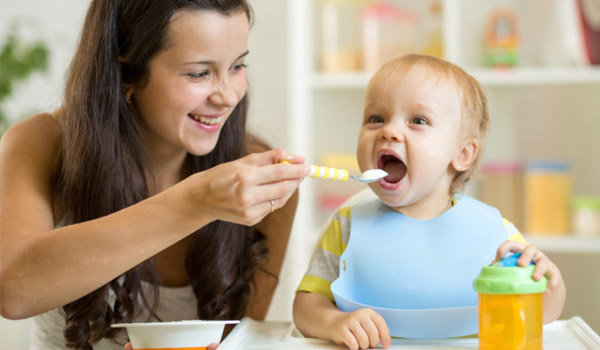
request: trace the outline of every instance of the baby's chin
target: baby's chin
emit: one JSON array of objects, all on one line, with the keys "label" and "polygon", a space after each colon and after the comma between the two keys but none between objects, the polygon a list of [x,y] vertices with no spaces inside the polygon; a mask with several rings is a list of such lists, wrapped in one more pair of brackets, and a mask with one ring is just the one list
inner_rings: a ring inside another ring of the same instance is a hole
[{"label": "baby's chin", "polygon": [[401,198],[398,198],[400,194],[394,193],[386,192],[380,187],[378,183],[371,183],[369,185],[371,189],[384,204],[390,207],[400,207],[405,206]]}]

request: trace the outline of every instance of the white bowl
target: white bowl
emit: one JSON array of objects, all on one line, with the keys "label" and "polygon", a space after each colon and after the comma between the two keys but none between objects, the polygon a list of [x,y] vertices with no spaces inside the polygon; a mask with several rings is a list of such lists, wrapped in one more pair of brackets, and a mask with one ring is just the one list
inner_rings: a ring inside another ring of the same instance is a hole
[{"label": "white bowl", "polygon": [[182,348],[189,349],[203,349],[212,343],[219,343],[221,339],[225,324],[238,324],[240,322],[236,320],[226,321],[195,321],[156,322],[146,323],[129,323],[113,324],[112,327],[117,328],[126,328],[131,343],[134,349],[178,349]]}]

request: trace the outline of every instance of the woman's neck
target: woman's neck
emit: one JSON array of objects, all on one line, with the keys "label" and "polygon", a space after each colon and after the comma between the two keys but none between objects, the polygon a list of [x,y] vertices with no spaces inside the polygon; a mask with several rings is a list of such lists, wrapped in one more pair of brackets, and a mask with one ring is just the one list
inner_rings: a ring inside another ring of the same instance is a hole
[{"label": "woman's neck", "polygon": [[176,153],[165,154],[149,153],[149,161],[150,163],[146,170],[147,172],[146,177],[148,180],[148,187],[149,195],[153,195],[161,192],[165,190],[179,182],[189,174],[189,170],[186,163],[187,154],[184,150]]}]

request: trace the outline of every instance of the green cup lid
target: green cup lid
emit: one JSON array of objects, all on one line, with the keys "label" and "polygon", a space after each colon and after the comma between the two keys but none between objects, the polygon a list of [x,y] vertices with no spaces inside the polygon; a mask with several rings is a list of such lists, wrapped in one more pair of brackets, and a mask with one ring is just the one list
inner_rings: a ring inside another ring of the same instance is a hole
[{"label": "green cup lid", "polygon": [[536,281],[531,277],[535,269],[535,265],[531,264],[525,267],[521,267],[516,265],[520,253],[516,253],[492,265],[483,267],[479,276],[474,280],[473,285],[474,289],[479,293],[488,294],[531,294],[544,292],[547,288],[547,280],[544,276],[540,281]]}]

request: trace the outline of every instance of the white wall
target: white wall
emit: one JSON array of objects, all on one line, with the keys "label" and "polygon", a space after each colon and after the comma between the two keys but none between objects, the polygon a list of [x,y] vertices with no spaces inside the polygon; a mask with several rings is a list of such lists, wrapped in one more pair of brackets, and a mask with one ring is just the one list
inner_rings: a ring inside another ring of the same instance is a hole
[{"label": "white wall", "polygon": [[[14,121],[41,111],[51,111],[60,105],[63,86],[63,77],[77,40],[77,34],[82,23],[89,0],[66,0],[52,1],[38,0],[22,1],[0,0],[0,45],[4,44],[6,37],[13,27],[26,42],[43,41],[51,48],[51,56],[48,74],[37,73],[24,83],[16,85],[14,95],[5,103],[5,111],[8,117]],[[0,318],[0,348],[14,350],[27,349],[29,342],[30,320],[14,321]]]},{"label": "white wall", "polygon": [[14,95],[6,102],[5,112],[13,121],[41,111],[51,111],[60,105],[63,86],[63,78],[77,40],[77,34],[82,24],[85,12],[90,0],[73,0],[45,1],[41,0],[21,1],[0,0],[0,43],[3,44],[8,33],[14,28],[24,41],[31,43],[37,40],[42,40],[50,47],[51,53],[49,70],[48,74],[36,73],[29,80],[16,86]]}]

